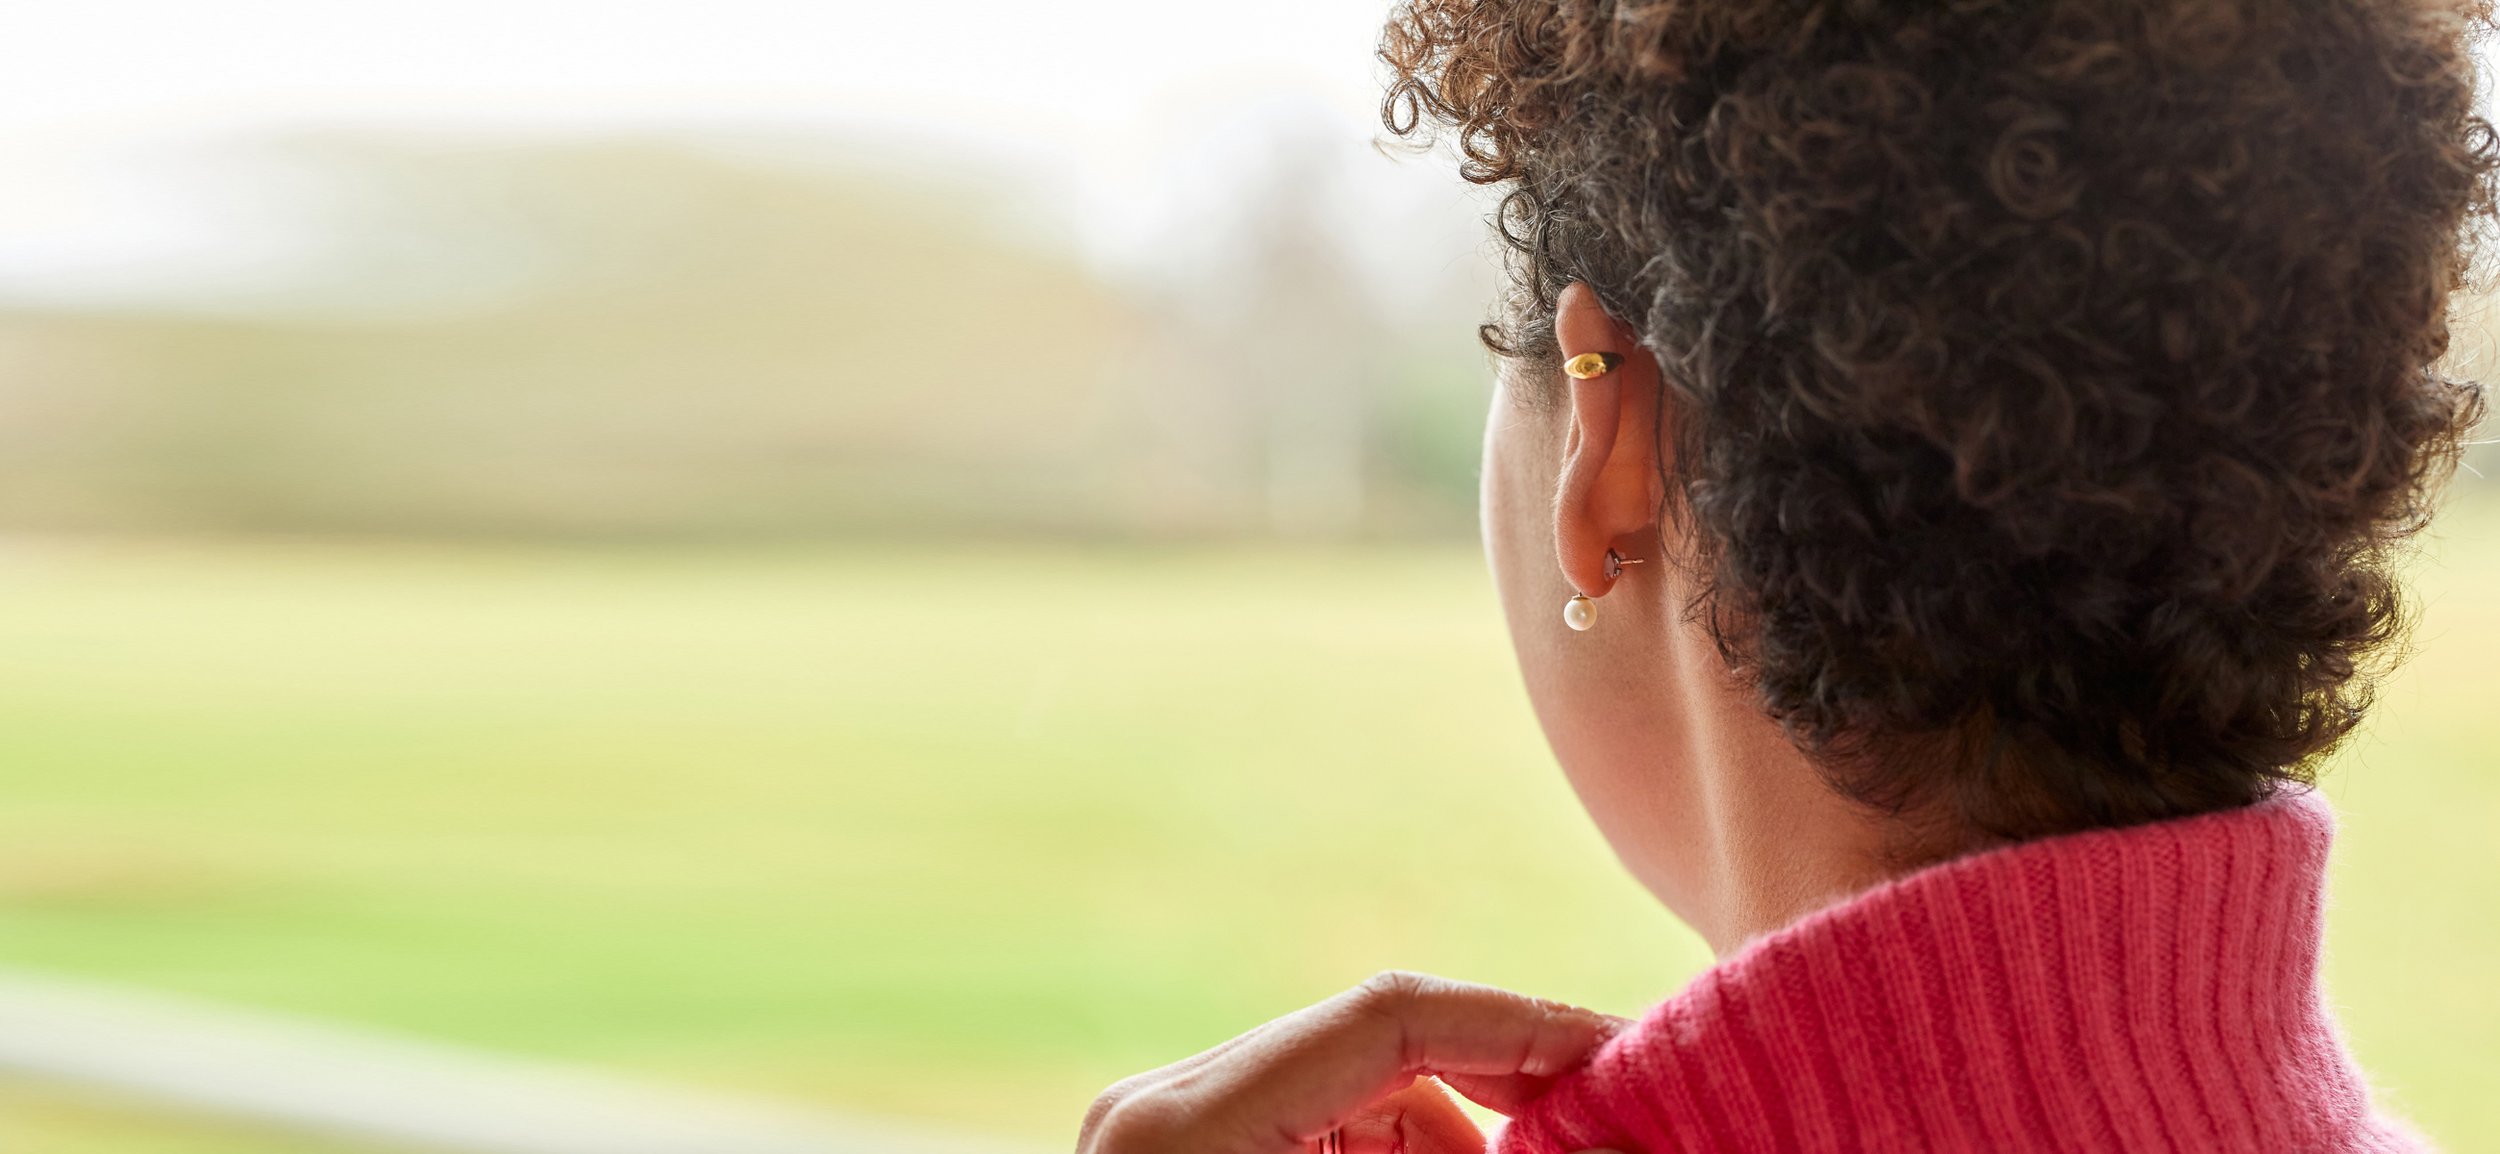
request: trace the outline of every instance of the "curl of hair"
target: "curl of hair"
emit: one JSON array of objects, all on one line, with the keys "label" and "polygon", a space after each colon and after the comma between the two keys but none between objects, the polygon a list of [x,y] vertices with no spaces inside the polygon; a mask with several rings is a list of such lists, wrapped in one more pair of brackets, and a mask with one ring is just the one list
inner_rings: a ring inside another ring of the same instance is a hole
[{"label": "curl of hair", "polygon": [[2466,286],[2479,224],[2492,218],[2495,131],[2473,111],[2473,45],[2492,24],[2482,0],[1499,0],[1407,0],[1392,14],[1381,53],[1395,76],[1383,112],[1393,133],[1453,140],[1468,180],[1507,188],[1495,225],[1510,255],[1512,293],[1485,341],[1501,355],[1550,362],[1553,306],[1562,287],[1584,281],[1661,362],[1674,427],[1668,516],[1690,528],[1702,593],[1693,607],[1767,709],[1851,797],[1898,811],[1937,812],[1987,837],[2024,838],[2246,805],[2309,775],[2361,718],[2405,620],[2391,551],[2422,523],[2482,404],[2480,386],[2441,375],[2450,292]]}]

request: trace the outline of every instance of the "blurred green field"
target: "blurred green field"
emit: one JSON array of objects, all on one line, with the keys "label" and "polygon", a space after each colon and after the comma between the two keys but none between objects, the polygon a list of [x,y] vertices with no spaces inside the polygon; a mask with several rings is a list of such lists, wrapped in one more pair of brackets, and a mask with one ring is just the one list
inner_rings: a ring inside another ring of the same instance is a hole
[{"label": "blurred green field", "polygon": [[[1629,1012],[1672,991],[1707,955],[1619,874],[1552,769],[1518,693],[1479,561],[1463,546],[1352,550],[988,547],[663,551],[384,545],[19,543],[0,551],[0,960],[856,1109],[953,1121],[1058,1146],[1096,1088],[1392,966],[1432,969]],[[2500,501],[2456,508],[2420,578],[2428,610],[2416,658],[2327,786],[2344,813],[2329,977],[2355,1045],[2395,1103],[2453,1150],[2500,1148],[2500,921],[2500,670]],[[0,1147],[68,1154],[327,1152],[25,1084],[0,1084]]]}]

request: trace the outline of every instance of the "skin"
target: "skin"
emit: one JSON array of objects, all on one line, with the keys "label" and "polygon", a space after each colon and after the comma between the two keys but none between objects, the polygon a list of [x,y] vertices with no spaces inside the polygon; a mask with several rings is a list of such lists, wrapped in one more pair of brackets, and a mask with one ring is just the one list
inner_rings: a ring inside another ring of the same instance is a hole
[{"label": "skin", "polygon": [[[1709,635],[1684,612],[1697,590],[1684,565],[1691,546],[1663,517],[1665,454],[1676,441],[1657,362],[1584,286],[1573,285],[1560,297],[1556,327],[1563,358],[1608,351],[1625,358],[1616,371],[1594,380],[1571,381],[1552,366],[1505,362],[1487,430],[1482,494],[1485,546],[1531,701],[1550,744],[1579,798],[1628,870],[1722,954],[1897,873],[1901,831],[1829,790],[1813,765],[1756,706],[1751,688],[1727,669]],[[1482,1154],[1486,1140],[1442,1087],[1506,1114],[1518,1111],[1625,1025],[1620,1019],[1499,990],[1408,974],[1386,974],[1328,1001],[1275,1021],[1205,1053],[1119,1083],[1097,1100],[1081,1131],[1078,1154],[1298,1154],[1336,1130],[1349,1154]],[[1567,628],[1560,609],[1575,591],[1596,600],[1597,626],[1584,633]],[[1607,551],[1640,562],[1608,577]]]},{"label": "skin", "polygon": [[[1630,872],[1721,954],[1888,877],[1897,830],[1831,790],[1812,763],[1758,707],[1751,687],[1727,669],[1706,629],[1687,618],[1697,588],[1683,565],[1690,543],[1662,522],[1664,454],[1675,441],[1656,361],[1584,286],[1574,285],[1560,299],[1556,327],[1564,359],[1594,350],[1624,353],[1623,367],[1599,380],[1537,379],[1548,368],[1507,362],[1488,423],[1481,513],[1487,551],[1531,701],[1554,753],[1586,809]],[[1597,599],[1597,627],[1580,634],[1565,626],[1559,608],[1575,591]],[[1607,550],[1646,562],[1607,579]],[[1563,404],[1538,407],[1528,396],[1556,396]]]}]

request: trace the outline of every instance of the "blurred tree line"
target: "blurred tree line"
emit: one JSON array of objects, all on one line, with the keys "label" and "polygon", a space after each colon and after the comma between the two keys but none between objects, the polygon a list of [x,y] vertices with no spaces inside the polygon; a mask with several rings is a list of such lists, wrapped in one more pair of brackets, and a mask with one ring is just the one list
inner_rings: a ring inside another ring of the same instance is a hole
[{"label": "blurred tree line", "polygon": [[[781,162],[656,141],[503,143],[327,140],[293,148],[333,193],[306,224],[326,262],[293,296],[236,307],[19,308],[0,313],[0,528],[45,531],[240,532],[692,538],[928,534],[1412,536],[1469,532],[1488,367],[1473,337],[1492,282],[1480,239],[1403,259],[1411,281],[1385,294],[1347,235],[1343,149],[1284,147],[1238,191],[1234,212],[1186,218],[1169,259],[1137,276],[1106,273],[1063,244],[1018,226],[1012,182]],[[2462,371],[2490,376],[2489,308],[2460,313]],[[2500,475],[2500,451],[2482,445],[2468,466]]]},{"label": "blurred tree line", "polygon": [[1234,231],[1219,266],[1122,279],[1014,221],[1017,207],[1001,183],[772,161],[654,140],[510,144],[329,140],[293,150],[333,191],[312,230],[325,259],[306,292],[237,307],[30,308],[0,312],[0,527],[24,530],[670,537],[785,537],[936,533],[1413,535],[1467,531],[1486,380],[1473,339],[1483,277],[1459,267],[1438,309],[1387,311],[1339,254],[1318,181],[1280,180]]}]

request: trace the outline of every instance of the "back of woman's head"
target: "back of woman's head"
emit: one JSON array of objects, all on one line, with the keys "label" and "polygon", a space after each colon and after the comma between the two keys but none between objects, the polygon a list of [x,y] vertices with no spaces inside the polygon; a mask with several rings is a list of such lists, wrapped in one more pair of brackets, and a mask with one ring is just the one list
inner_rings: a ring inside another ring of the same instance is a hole
[{"label": "back of woman's head", "polygon": [[1671,521],[1689,532],[1704,593],[1695,608],[1777,717],[1851,795],[2007,838],[2137,822],[2244,804],[2308,773],[2363,715],[2372,672],[2402,623],[2391,548],[2420,524],[2482,402],[2475,386],[2440,376],[2449,295],[2468,273],[2469,231],[2492,213],[2493,129],[2474,114],[2471,41],[2489,22],[2483,3],[2371,0],[1408,0],[1388,27],[1393,131],[1454,131],[1470,179],[1511,189],[1499,218],[1516,291],[1486,340],[1507,356],[1552,360],[1552,311],[1562,287],[1584,281],[1660,360],[1669,393]]}]

